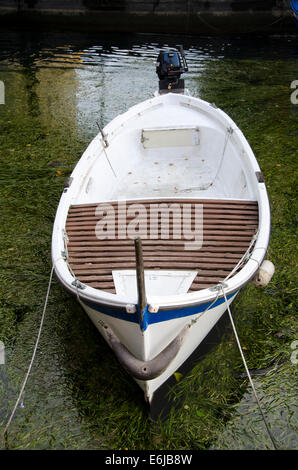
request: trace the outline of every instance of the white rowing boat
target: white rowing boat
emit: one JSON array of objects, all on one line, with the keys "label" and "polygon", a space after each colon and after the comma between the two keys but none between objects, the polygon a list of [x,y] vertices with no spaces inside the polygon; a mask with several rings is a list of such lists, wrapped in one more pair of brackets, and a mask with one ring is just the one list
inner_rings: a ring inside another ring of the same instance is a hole
[{"label": "white rowing boat", "polygon": [[[265,183],[257,161],[245,137],[230,117],[214,105],[175,89],[163,93],[161,88],[161,93],[131,108],[109,123],[92,141],[78,162],[64,190],[58,207],[53,230],[52,257],[56,274],[64,286],[75,295],[94,324],[113,350],[124,367],[143,389],[147,402],[151,402],[154,392],[179,368],[210,332],[227,308],[224,295],[230,304],[241,288],[254,278],[263,274],[260,269],[266,253],[270,235],[270,209]],[[269,278],[273,273],[264,272]]]}]

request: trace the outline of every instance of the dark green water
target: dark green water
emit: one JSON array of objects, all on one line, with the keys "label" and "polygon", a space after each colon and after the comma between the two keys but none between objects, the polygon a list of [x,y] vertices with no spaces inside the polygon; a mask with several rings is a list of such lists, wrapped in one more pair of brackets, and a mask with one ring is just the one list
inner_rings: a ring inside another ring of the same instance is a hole
[{"label": "dark green water", "polygon": [[[156,88],[155,61],[160,48],[184,43],[190,71],[185,78],[191,94],[215,103],[230,115],[243,131],[255,152],[266,179],[272,208],[272,234],[268,257],[276,265],[276,273],[270,285],[262,291],[249,284],[233,303],[233,313],[249,369],[266,369],[274,363],[274,368],[255,376],[255,384],[272,432],[280,448],[297,449],[297,368],[294,342],[297,338],[297,183],[298,105],[291,103],[291,82],[298,79],[296,37],[208,38],[138,35],[131,36],[17,32],[8,30],[0,33],[0,78],[5,84],[5,104],[0,104],[1,242],[0,339],[5,345],[5,363],[0,365],[0,430],[4,426],[14,405],[33,352],[50,274],[50,248],[52,225],[64,182],[89,142],[97,132],[97,122],[102,126],[134,104],[151,96]],[[8,442],[11,449],[268,449],[271,445],[246,378],[242,378],[243,366],[230,328],[221,331],[221,337],[208,354],[174,384],[169,397],[170,411],[167,420],[151,422],[144,404],[143,394],[121,367],[75,300],[54,279],[38,352],[23,398],[9,429]],[[0,436],[0,448],[4,448],[4,440]]]}]

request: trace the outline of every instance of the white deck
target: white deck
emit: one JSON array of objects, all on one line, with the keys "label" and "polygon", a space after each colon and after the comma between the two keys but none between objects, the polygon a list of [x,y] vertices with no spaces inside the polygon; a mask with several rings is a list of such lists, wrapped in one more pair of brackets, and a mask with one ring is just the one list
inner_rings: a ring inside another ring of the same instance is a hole
[{"label": "white deck", "polygon": [[226,197],[223,190],[217,183],[213,184],[212,171],[205,159],[200,157],[194,156],[186,152],[184,156],[172,158],[166,157],[160,154],[142,161],[142,165],[129,169],[118,184],[114,192],[110,195],[111,199],[124,198],[129,199],[153,197],[170,197],[174,196],[179,197],[217,197],[220,193],[222,198]]}]

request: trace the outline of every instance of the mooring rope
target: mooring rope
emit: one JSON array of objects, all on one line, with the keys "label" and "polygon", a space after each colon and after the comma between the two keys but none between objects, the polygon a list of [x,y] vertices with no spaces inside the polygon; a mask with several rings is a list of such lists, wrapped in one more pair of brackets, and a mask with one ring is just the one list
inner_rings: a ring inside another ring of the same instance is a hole
[{"label": "mooring rope", "polygon": [[52,267],[49,280],[47,292],[44,305],[42,314],[38,333],[34,349],[30,363],[26,374],[20,391],[17,399],[13,409],[6,425],[3,433],[6,444],[7,442],[7,435],[8,429],[15,414],[16,410],[18,406],[28,380],[32,367],[35,357],[39,342],[43,325],[46,310],[51,286],[54,268],[55,265],[53,263]]},{"label": "mooring rope", "polygon": [[229,316],[238,347],[240,352],[243,363],[253,391],[258,407],[263,420],[267,431],[273,446],[274,450],[278,450],[274,439],[272,434],[270,430],[266,419],[260,403],[258,396],[247,365],[243,352],[239,339],[236,328],[234,323],[229,305],[223,285],[219,283],[221,289],[225,300]]},{"label": "mooring rope", "polygon": [[223,283],[229,279],[242,265],[246,260],[251,259],[251,255],[250,251],[257,238],[258,232],[253,236],[253,237],[250,244],[248,248],[242,257],[238,262],[237,264],[227,276],[218,284],[215,287],[217,291],[217,294],[213,301],[207,306],[207,308],[191,321],[190,326],[193,326],[215,303],[219,298],[220,293],[219,284],[222,288]]},{"label": "mooring rope", "polygon": [[[260,31],[260,28],[266,28],[271,26],[279,22],[284,20],[285,16],[283,15],[282,15],[272,22],[268,24],[265,24],[258,28],[247,31],[247,34],[249,34]],[[211,24],[204,19],[203,20],[202,15],[198,15],[197,18],[204,24],[208,27],[212,29],[217,32],[224,34],[228,32],[221,28],[219,28]],[[295,18],[295,14],[293,11],[293,15]]]}]

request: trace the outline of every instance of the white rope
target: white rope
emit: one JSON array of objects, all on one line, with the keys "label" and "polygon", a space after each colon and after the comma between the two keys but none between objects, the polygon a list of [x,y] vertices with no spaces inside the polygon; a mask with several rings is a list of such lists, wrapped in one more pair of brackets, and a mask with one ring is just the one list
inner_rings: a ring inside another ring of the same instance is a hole
[{"label": "white rope", "polygon": [[219,289],[217,293],[217,294],[214,300],[208,305],[206,309],[202,312],[190,322],[189,327],[193,326],[209,309],[213,306],[218,299],[219,297]]},{"label": "white rope", "polygon": [[258,231],[253,237],[248,248],[245,253],[234,268],[232,270],[226,277],[222,282],[224,282],[228,280],[239,268],[248,258],[251,259],[253,259],[249,256],[250,252],[250,251],[257,238],[258,234]]},{"label": "white rope", "polygon": [[[228,32],[224,29],[216,27],[208,22],[204,19],[203,20],[202,15],[198,15],[197,18],[204,24],[215,31],[219,32],[222,34],[224,34]],[[250,34],[252,34],[251,33],[260,31],[261,28],[266,28],[271,26],[280,21],[283,21],[285,17],[286,16],[282,15],[272,22],[268,24],[265,24],[261,27],[257,29],[250,30],[245,33]],[[292,10],[294,16],[295,18],[295,14]]]},{"label": "white rope", "polygon": [[217,177],[219,173],[222,166],[223,161],[228,143],[231,136],[233,132],[233,128],[229,127],[228,129],[227,127],[227,132],[225,137],[225,141],[224,144],[221,159],[218,168],[211,184],[213,184]]},{"label": "white rope", "polygon": [[227,130],[225,137],[224,146],[223,144],[223,149],[220,161],[217,169],[215,175],[212,180],[207,186],[203,188],[204,190],[208,189],[211,185],[213,185],[218,175],[222,165],[226,149],[228,142],[233,132],[233,130],[230,126]]},{"label": "white rope", "polygon": [[[257,232],[253,237],[249,246],[245,253],[234,268],[233,269],[225,278],[222,282],[224,282],[228,280],[239,268],[249,257],[251,248],[255,242],[258,234]],[[195,318],[191,321],[190,326],[191,326],[197,322],[215,303],[218,300],[220,292],[220,289],[217,289],[217,295],[213,301],[208,305],[208,307]],[[217,287],[218,286],[222,287],[222,285],[218,283]]]},{"label": "white rope", "polygon": [[30,374],[31,370],[35,357],[39,342],[45,315],[52,280],[54,268],[54,264],[53,264],[50,275],[47,292],[44,305],[38,333],[34,349],[30,363],[20,391],[16,402],[8,421],[5,427],[3,435],[4,435],[5,440],[6,442],[7,436],[7,432],[15,413],[18,406],[26,385],[28,379]]},{"label": "white rope", "polygon": [[248,368],[246,362],[241,345],[239,339],[235,326],[232,316],[227,298],[224,289],[223,284],[219,283],[220,286],[224,297],[229,315],[233,330],[236,340],[242,359],[245,369],[251,385],[257,404],[267,430],[269,436],[271,440],[274,450],[277,450],[277,447],[268,425],[264,414],[255,388]]}]

